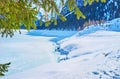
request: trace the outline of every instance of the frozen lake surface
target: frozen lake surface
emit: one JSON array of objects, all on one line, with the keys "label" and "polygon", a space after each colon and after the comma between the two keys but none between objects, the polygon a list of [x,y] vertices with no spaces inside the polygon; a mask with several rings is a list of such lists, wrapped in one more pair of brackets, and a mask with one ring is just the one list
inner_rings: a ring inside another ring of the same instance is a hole
[{"label": "frozen lake surface", "polygon": [[[33,30],[28,33],[27,31],[23,30],[22,29],[22,33],[21,35],[17,33],[11,38],[4,38],[0,37],[0,63],[4,63],[11,62],[12,64],[10,66],[9,71],[6,75],[6,76],[8,75],[12,75],[16,73],[23,72],[23,71],[31,69],[39,66],[45,64],[52,62],[53,64],[53,62],[57,62],[57,58],[55,54],[54,53],[55,46],[55,42],[59,40],[68,36],[70,36],[76,33],[75,31],[71,32],[67,31],[48,31],[44,30],[43,32],[43,30],[41,31],[37,30]],[[63,36],[62,34],[63,32]]]}]

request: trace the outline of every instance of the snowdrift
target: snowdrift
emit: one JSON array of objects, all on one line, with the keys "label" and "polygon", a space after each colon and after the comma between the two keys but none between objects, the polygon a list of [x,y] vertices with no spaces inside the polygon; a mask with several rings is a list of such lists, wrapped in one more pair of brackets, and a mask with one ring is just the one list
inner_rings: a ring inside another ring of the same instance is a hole
[{"label": "snowdrift", "polygon": [[[98,25],[92,25],[79,32],[73,36],[69,38],[67,38],[63,40],[58,42],[59,46],[58,52],[60,52],[59,60],[62,62],[69,62],[73,61],[75,62],[71,64],[76,64],[76,62],[79,66],[76,68],[82,72],[86,72],[87,76],[87,78],[84,73],[84,77],[80,79],[120,79],[120,73],[119,75],[120,69],[120,18],[109,21],[106,22],[106,23]],[[67,54],[63,52],[67,52]],[[64,50],[62,51],[59,50]],[[71,65],[70,63],[69,65]],[[82,67],[82,71],[81,69]],[[79,79],[78,77],[77,79]]]}]

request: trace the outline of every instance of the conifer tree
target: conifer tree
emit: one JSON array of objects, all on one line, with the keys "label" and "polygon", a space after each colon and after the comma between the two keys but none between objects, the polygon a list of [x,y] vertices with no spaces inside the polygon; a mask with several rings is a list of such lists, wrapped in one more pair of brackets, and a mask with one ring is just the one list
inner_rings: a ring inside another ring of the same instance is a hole
[{"label": "conifer tree", "polygon": [[4,64],[0,64],[0,76],[4,76],[4,73],[7,72],[8,72],[8,68],[10,64],[11,63],[8,63]]},{"label": "conifer tree", "polygon": [[[5,36],[7,37],[8,36],[12,37],[13,36],[15,31],[20,30],[21,26],[25,26],[25,28],[29,31],[31,28],[36,29],[35,20],[36,22],[37,18],[36,15],[38,14],[40,9],[42,8],[43,9],[45,14],[40,17],[41,22],[40,23],[42,26],[42,20],[45,20],[45,25],[48,26],[52,23],[54,23],[54,25],[57,25],[57,20],[56,20],[58,16],[59,16],[62,21],[66,21],[67,20],[61,13],[61,11],[56,2],[56,0],[0,0],[0,34],[2,37]],[[87,18],[84,15],[79,9],[76,4],[76,0],[60,0],[61,4],[60,4],[63,8],[66,4],[67,5],[69,10],[72,11],[74,11],[74,15],[75,14],[77,19],[83,18]],[[83,0],[84,2],[84,6],[88,5],[89,3],[90,5],[95,1],[100,2],[98,1],[104,2],[107,0]],[[51,14],[51,17],[48,16],[48,14]]]}]

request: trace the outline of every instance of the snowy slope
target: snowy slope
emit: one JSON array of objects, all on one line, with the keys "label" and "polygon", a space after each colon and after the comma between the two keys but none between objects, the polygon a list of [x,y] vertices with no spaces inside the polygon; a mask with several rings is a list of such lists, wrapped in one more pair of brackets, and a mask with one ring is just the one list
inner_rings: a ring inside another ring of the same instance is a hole
[{"label": "snowy slope", "polygon": [[[106,24],[95,26],[91,26],[81,31],[75,35],[69,38],[67,38],[57,43],[61,44],[60,45],[59,51],[61,49],[68,52],[67,56],[67,60],[63,61],[62,61],[59,63],[52,63],[34,68],[30,70],[19,73],[9,76],[4,77],[1,79],[120,79],[120,32],[119,19],[116,19],[111,21],[104,23]],[[61,54],[59,59],[63,57],[62,54]],[[100,27],[101,26],[103,27]],[[64,55],[65,57],[65,54]]]},{"label": "snowy slope", "polygon": [[[86,72],[88,74],[89,72],[89,75],[86,75],[88,76],[83,78],[88,79],[120,79],[120,73],[119,75],[120,69],[120,34],[120,20],[119,18],[111,21],[106,22],[105,24],[97,25],[93,25],[86,28],[78,33],[72,37],[71,38],[67,38],[59,42],[60,44],[60,48],[59,50],[63,49],[63,50],[68,52],[68,54],[64,54],[64,57],[63,54],[61,54],[65,52],[61,52],[60,58],[61,60],[67,58],[65,59],[70,59],[67,61],[72,61],[72,60],[76,62],[77,63],[71,63],[74,64],[79,63],[79,67],[76,69],[81,69],[82,67],[82,72]],[[92,71],[89,71],[90,70]]]}]

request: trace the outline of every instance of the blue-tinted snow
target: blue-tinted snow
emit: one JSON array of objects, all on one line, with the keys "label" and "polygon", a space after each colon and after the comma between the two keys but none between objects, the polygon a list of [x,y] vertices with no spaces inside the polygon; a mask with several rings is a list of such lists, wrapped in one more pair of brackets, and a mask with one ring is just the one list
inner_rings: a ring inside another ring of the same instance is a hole
[{"label": "blue-tinted snow", "polygon": [[[108,21],[103,24],[97,25],[92,25],[88,27],[87,27],[73,36],[73,37],[65,39],[59,42],[61,47],[61,49],[67,50],[68,48],[71,48],[71,45],[77,45],[76,49],[71,51],[71,49],[68,50],[69,51],[70,51],[68,55],[68,60],[67,60],[76,62],[81,63],[79,64],[84,65],[83,68],[86,68],[85,65],[86,64],[88,66],[88,74],[87,77],[83,77],[86,79],[119,79],[120,77],[120,73],[119,75],[120,69],[120,50],[120,18],[118,18],[111,21]],[[96,69],[93,69],[93,71],[89,71],[89,69],[91,70],[91,65],[96,64],[96,65],[92,66],[95,68],[96,66]],[[80,66],[79,68],[81,68]],[[83,70],[82,72],[84,72]],[[61,57],[62,59],[62,56]]]},{"label": "blue-tinted snow", "polygon": [[39,66],[43,64],[49,63],[50,61],[49,53],[53,54],[54,48],[53,43],[51,43],[48,41],[52,38],[44,37],[31,37],[27,35],[23,34],[21,35],[17,34],[12,38],[1,38],[0,36],[0,63],[12,62],[11,63],[10,68],[8,74],[6,75],[9,75],[21,72],[25,70],[28,70],[35,67]]},{"label": "blue-tinted snow", "polygon": [[83,30],[78,33],[78,36],[86,35],[92,33],[93,33],[99,30],[108,31],[113,31],[120,32],[120,18],[118,18],[111,21],[108,21],[103,24],[97,25],[92,25],[88,27],[87,27]]},{"label": "blue-tinted snow", "polygon": [[36,36],[42,36],[49,37],[53,37],[53,39],[51,39],[51,41],[56,42],[57,42],[65,38],[72,36],[78,32],[76,31],[63,31],[51,30],[52,31],[46,30],[33,30],[29,32],[28,31],[27,35]]},{"label": "blue-tinted snow", "polygon": [[[65,51],[69,51],[68,58],[68,60],[64,61],[59,62],[61,63],[52,63],[34,68],[27,71],[23,71],[22,73],[18,73],[13,75],[4,77],[3,79],[120,79],[120,22],[119,24],[120,20],[119,18],[111,21],[106,22],[105,24],[97,25],[94,26],[94,25],[88,27],[74,35],[74,36],[64,39],[63,40],[58,42],[59,46],[60,44],[60,49],[62,49]],[[39,34],[38,36],[32,35],[27,35],[33,38],[34,37],[39,37]],[[57,36],[54,36],[47,40],[50,40]],[[59,56],[62,57],[62,55]],[[44,44],[47,45],[49,44]],[[37,47],[36,45],[35,48]],[[35,33],[34,31],[33,33]],[[44,33],[43,35],[45,35]],[[75,45],[75,49],[74,47]]]},{"label": "blue-tinted snow", "polygon": [[11,66],[7,75],[11,75],[17,73],[25,71],[23,70],[28,70],[50,62],[51,60],[52,58],[52,60],[57,62],[57,60],[56,55],[54,58],[54,55],[53,55],[55,51],[53,50],[55,50],[55,46],[54,42],[56,42],[67,37],[69,37],[75,34],[78,31],[59,31],[53,30],[55,31],[41,30],[31,30],[30,32],[24,31],[26,30],[21,30],[22,34],[21,35],[17,33],[16,33],[14,37],[11,38],[7,37],[9,38],[4,38],[0,37],[0,63],[12,62],[10,63],[13,63],[9,66]]}]

